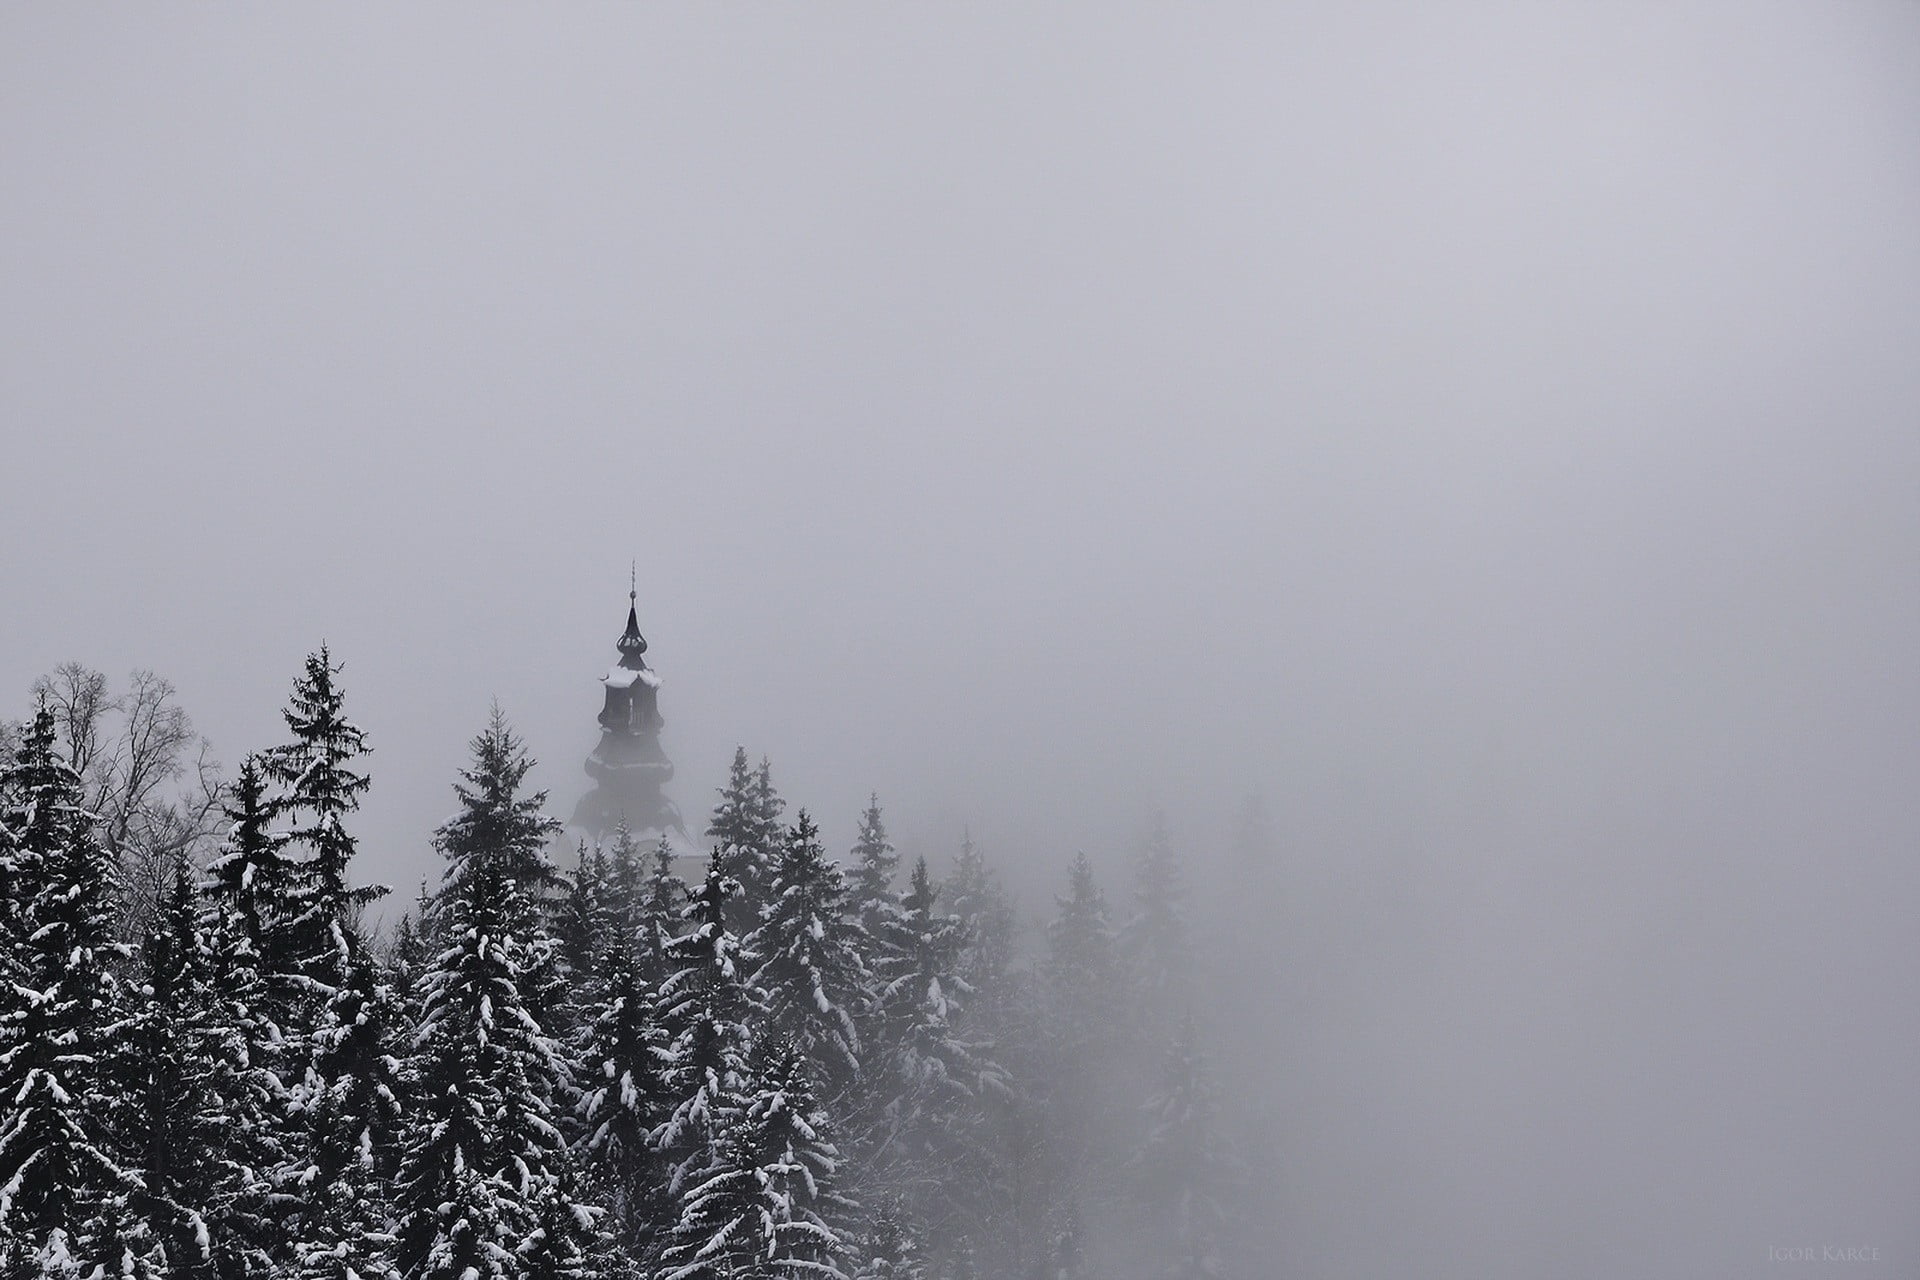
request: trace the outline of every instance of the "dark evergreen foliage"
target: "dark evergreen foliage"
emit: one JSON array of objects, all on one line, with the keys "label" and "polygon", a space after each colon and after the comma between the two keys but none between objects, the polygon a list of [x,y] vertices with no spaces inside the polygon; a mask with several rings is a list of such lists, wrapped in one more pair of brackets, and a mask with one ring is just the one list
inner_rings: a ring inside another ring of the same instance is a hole
[{"label": "dark evergreen foliage", "polygon": [[587,1233],[595,1215],[587,1206],[556,1218],[548,1199],[571,1187],[570,1153],[560,1127],[572,1083],[566,1054],[541,1023],[525,987],[550,964],[553,948],[532,895],[552,879],[543,844],[555,825],[541,813],[542,794],[522,798],[518,790],[531,763],[497,711],[473,744],[474,762],[455,787],[463,809],[441,828],[436,843],[448,861],[437,909],[446,912],[447,944],[428,976],[412,1066],[414,1109],[400,1180],[397,1260],[406,1276],[457,1279],[471,1267],[476,1275],[522,1276],[521,1246],[544,1226],[545,1258],[571,1258],[578,1242],[550,1236],[556,1222],[572,1222],[567,1232]]},{"label": "dark evergreen foliage", "polygon": [[55,751],[53,716],[41,707],[1,785],[9,799],[7,822],[16,881],[11,912],[18,934],[9,949],[10,980],[0,996],[0,1189],[0,1237],[8,1241],[8,1267],[19,1271],[32,1251],[50,1247],[80,1264],[117,1267],[128,1248],[146,1249],[128,1200],[145,1192],[137,1167],[124,1161],[117,1141],[116,1114],[136,1104],[114,1071],[122,1051],[126,998],[118,973],[130,950],[113,938],[117,869],[93,833],[93,816],[82,808],[79,777]]},{"label": "dark evergreen foliage", "polygon": [[[285,845],[292,860],[277,923],[284,932],[285,970],[275,969],[303,980],[309,1008],[317,1010],[340,978],[355,948],[348,935],[356,929],[361,909],[387,892],[382,886],[352,886],[348,868],[357,850],[357,841],[346,829],[345,819],[356,810],[371,782],[355,765],[368,751],[364,732],[344,716],[344,692],[336,681],[342,670],[325,645],[309,656],[283,716],[293,740],[266,754],[262,763],[267,778],[282,789],[272,811],[286,820]],[[278,961],[277,947],[266,950],[270,964]]]},{"label": "dark evergreen foliage", "polygon": [[[446,873],[374,944],[361,911],[379,890],[353,887],[351,817],[367,787],[364,734],[344,718],[338,666],[324,648],[308,660],[286,715],[291,742],[243,761],[223,800],[229,831],[209,857],[170,845],[168,874],[134,891],[125,884],[48,710],[10,731],[0,795],[0,1280],[672,1280],[766,1278],[1211,1277],[1252,1271],[1235,1253],[1245,1178],[1227,1137],[1242,1118],[1215,1097],[1190,1009],[1204,992],[1178,857],[1157,817],[1137,860],[1125,926],[1115,929],[1088,857],[1075,858],[1040,956],[1024,955],[1014,902],[969,838],[943,887],[917,859],[903,889],[877,801],[869,800],[844,875],[805,809],[785,831],[769,768],[737,752],[710,829],[717,846],[696,892],[680,881],[669,842],[645,848],[622,823],[605,848],[580,844],[564,878],[549,861],[558,826],[525,782],[533,762],[496,708],[455,785],[460,811],[434,834]],[[90,684],[76,667],[69,718],[83,741]],[[123,855],[143,855],[131,824]]]},{"label": "dark evergreen foliage", "polygon": [[738,883],[725,874],[716,852],[701,890],[689,900],[684,911],[689,930],[668,945],[667,956],[670,972],[660,990],[660,1009],[670,1043],[668,1093],[673,1105],[652,1140],[669,1165],[669,1191],[680,1196],[714,1159],[719,1138],[743,1105],[751,1037],[749,1021],[758,1010],[754,992],[747,985],[737,939],[728,926],[728,907],[739,892]]},{"label": "dark evergreen foliage", "polygon": [[757,965],[752,980],[765,1002],[765,1026],[794,1045],[817,1080],[833,1095],[851,1087],[860,1070],[860,1043],[856,1019],[869,992],[871,979],[863,954],[866,935],[848,909],[846,889],[838,867],[827,860],[813,819],[802,809],[772,869],[761,923],[745,945]]}]

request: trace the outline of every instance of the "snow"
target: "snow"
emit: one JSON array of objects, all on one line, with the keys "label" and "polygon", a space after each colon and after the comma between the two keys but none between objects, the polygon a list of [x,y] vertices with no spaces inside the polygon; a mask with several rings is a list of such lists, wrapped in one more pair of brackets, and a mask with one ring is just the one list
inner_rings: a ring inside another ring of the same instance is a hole
[{"label": "snow", "polygon": [[650,688],[657,689],[662,685],[659,677],[651,668],[631,669],[617,666],[610,669],[602,680],[611,688],[628,688],[637,681]]}]

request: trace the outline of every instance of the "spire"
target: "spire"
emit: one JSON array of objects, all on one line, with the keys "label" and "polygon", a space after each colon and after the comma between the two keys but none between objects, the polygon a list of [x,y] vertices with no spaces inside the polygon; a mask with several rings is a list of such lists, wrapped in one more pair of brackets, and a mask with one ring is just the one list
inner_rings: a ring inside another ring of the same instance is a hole
[{"label": "spire", "polygon": [[617,642],[617,649],[623,656],[644,654],[648,646],[639,629],[637,618],[637,561],[630,565],[630,609],[624,632]]}]

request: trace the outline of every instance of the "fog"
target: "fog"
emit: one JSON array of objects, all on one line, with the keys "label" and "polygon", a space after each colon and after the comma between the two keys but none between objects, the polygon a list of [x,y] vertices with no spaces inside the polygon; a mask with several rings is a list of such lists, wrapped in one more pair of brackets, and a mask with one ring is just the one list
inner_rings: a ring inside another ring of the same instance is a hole
[{"label": "fog", "polygon": [[[697,829],[741,743],[843,851],[872,790],[906,851],[943,863],[970,830],[1040,918],[1082,848],[1118,898],[1140,824],[1162,808],[1207,903],[1205,948],[1235,995],[1224,1066],[1264,1106],[1256,1151],[1274,1276],[1744,1276],[1833,1269],[1770,1249],[1877,1248],[1876,1275],[1916,1266],[1920,1175],[1920,861],[1920,6],[1835,3],[1241,7],[12,9],[0,21],[0,716],[23,715],[32,679],[63,661],[162,672],[227,764],[280,734],[277,712],[306,651],[327,641],[374,749],[359,872],[406,889],[439,869],[427,839],[494,698],[527,738],[560,814],[578,797],[632,565],[682,810]],[[1228,849],[1246,797],[1263,801],[1274,837],[1257,911]]]}]

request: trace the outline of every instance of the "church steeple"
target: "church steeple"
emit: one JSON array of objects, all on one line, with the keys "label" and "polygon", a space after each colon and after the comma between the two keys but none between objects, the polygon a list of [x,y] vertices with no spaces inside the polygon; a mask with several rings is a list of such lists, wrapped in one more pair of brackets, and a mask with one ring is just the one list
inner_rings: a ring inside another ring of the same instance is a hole
[{"label": "church steeple", "polygon": [[637,563],[630,571],[630,608],[624,633],[615,644],[622,656],[621,665],[630,668],[643,667],[644,663],[638,657],[646,652],[648,645],[640,631],[637,616]]},{"label": "church steeple", "polygon": [[607,835],[624,819],[633,833],[685,831],[678,811],[661,789],[673,774],[673,766],[660,745],[659,734],[665,723],[658,710],[659,676],[643,659],[648,646],[639,628],[637,613],[637,583],[630,580],[630,607],[625,629],[615,645],[620,659],[602,678],[605,702],[598,718],[603,734],[584,767],[596,785],[578,804],[572,822],[597,838]]}]

